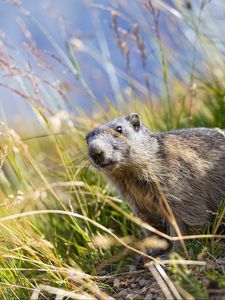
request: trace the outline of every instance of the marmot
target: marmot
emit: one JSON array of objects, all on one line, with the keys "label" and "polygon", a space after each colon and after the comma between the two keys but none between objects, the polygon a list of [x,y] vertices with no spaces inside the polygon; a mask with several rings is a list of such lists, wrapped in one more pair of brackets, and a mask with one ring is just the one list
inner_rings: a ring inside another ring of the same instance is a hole
[{"label": "marmot", "polygon": [[182,234],[187,234],[187,229],[190,228],[195,231],[203,227],[210,220],[210,215],[217,210],[221,202],[225,200],[225,131],[206,128],[193,128],[161,132],[153,132],[141,124],[138,113],[132,114],[104,123],[86,135],[88,145],[89,157],[92,164],[99,170],[114,184],[122,198],[128,202],[134,214],[146,222],[171,235],[175,234],[174,228],[166,217],[160,206],[162,195],[168,202]]}]

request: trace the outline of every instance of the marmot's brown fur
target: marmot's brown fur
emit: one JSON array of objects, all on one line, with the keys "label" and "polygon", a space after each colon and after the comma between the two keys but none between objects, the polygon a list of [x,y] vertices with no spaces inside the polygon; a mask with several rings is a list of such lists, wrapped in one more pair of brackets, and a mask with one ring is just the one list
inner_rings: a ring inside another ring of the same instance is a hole
[{"label": "marmot's brown fur", "polygon": [[152,132],[140,123],[139,115],[135,113],[122,117],[103,124],[92,131],[86,137],[88,145],[89,155],[92,164],[104,174],[116,187],[123,199],[127,201],[135,214],[146,222],[169,234],[174,235],[174,230],[161,208],[162,194],[167,199],[175,217],[182,234],[186,234],[188,228],[199,231],[209,220],[211,214],[217,210],[221,202],[225,200],[225,131],[215,129],[199,128],[187,129],[158,133]]}]

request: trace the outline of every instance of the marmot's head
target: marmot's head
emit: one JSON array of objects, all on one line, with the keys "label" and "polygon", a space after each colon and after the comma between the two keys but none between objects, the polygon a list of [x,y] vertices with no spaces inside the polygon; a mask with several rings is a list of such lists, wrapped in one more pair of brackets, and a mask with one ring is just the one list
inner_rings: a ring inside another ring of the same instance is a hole
[{"label": "marmot's head", "polygon": [[109,172],[116,168],[127,165],[132,164],[131,154],[132,150],[139,139],[138,137],[142,128],[140,121],[139,115],[136,113],[132,113],[132,114],[110,121],[106,123],[102,124],[86,135],[86,139],[88,144],[88,151],[90,160],[94,167],[103,170],[101,171]]}]

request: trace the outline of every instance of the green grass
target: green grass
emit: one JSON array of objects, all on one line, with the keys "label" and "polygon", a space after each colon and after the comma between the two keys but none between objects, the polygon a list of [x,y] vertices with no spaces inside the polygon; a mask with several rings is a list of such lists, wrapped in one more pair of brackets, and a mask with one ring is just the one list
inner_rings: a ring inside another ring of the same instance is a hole
[{"label": "green grass", "polygon": [[[62,289],[72,291],[76,288],[80,289],[79,285],[69,280],[68,273],[78,270],[91,275],[96,275],[106,268],[115,274],[127,270],[131,260],[126,257],[134,254],[129,251],[124,251],[125,247],[113,241],[111,246],[105,249],[98,247],[92,242],[96,235],[109,235],[107,228],[121,238],[132,235],[138,236],[138,226],[129,219],[129,208],[115,197],[107,183],[100,175],[91,169],[86,161],[86,147],[83,137],[90,128],[87,124],[87,128],[68,128],[65,135],[47,138],[41,138],[39,142],[33,140],[25,142],[9,135],[4,142],[7,147],[7,155],[1,173],[2,178],[1,185],[1,217],[30,211],[45,210],[58,210],[78,213],[86,218],[85,220],[68,215],[59,215],[57,212],[23,217],[10,221],[1,223],[0,249],[1,295],[1,299],[25,299],[31,296],[32,290],[35,286],[43,284]],[[224,278],[217,264],[212,267],[205,267],[200,270],[194,266],[184,269],[178,266],[170,269],[171,279],[199,300],[199,295],[207,295],[207,290],[202,280],[209,281],[216,280],[221,288],[224,286]],[[211,239],[186,241],[191,259],[198,260],[198,255],[206,248],[206,253],[201,260],[212,260],[223,255],[222,245],[219,241],[213,243]],[[142,102],[143,117],[147,122],[148,106]],[[162,104],[159,113],[163,121],[164,107]],[[87,220],[93,220],[103,227],[99,227]],[[128,216],[114,209],[116,207],[123,210]],[[162,129],[159,125],[155,123],[155,129]]]}]

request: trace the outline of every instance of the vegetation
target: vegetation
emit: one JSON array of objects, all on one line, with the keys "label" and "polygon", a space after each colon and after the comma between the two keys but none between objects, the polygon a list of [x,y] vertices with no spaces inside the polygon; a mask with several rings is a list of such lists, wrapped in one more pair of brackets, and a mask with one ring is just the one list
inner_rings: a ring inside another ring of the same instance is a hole
[{"label": "vegetation", "polygon": [[[125,113],[136,111],[140,114],[145,125],[155,130],[162,130],[195,126],[203,126],[225,128],[225,102],[224,67],[225,59],[217,48],[205,35],[200,25],[200,16],[193,11],[191,20],[185,13],[185,9],[191,10],[191,2],[187,1],[186,8],[180,6],[178,0],[174,10],[169,6],[165,6],[171,13],[175,11],[183,16],[183,22],[197,32],[196,39],[206,53],[210,47],[211,56],[203,57],[205,74],[200,73],[197,69],[197,62],[194,58],[192,68],[187,65],[188,79],[186,83],[172,72],[158,25],[158,8],[153,6],[150,0],[146,9],[155,27],[155,38],[161,63],[163,78],[161,95],[148,90],[148,82],[140,83],[140,87],[148,91],[145,97],[139,97],[132,85],[127,90],[125,100],[116,103],[107,99],[105,104],[99,104],[82,76],[82,65],[78,66],[73,46],[83,46],[76,40],[68,44],[64,53],[36,20],[36,24],[58,53],[58,62],[63,60],[94,102],[96,108],[91,116],[78,107],[76,114],[66,112],[61,109],[60,103],[66,103],[67,95],[66,83],[59,85],[53,85],[53,75],[46,81],[41,71],[36,73],[31,67],[23,68],[17,64],[6,46],[1,47],[0,60],[2,73],[16,83],[15,87],[2,79],[0,86],[7,89],[11,97],[22,97],[34,110],[44,131],[40,137],[38,133],[28,137],[22,134],[22,130],[9,129],[7,118],[1,126],[0,173],[0,298],[5,300],[14,299],[38,299],[38,294],[45,299],[53,299],[57,293],[59,299],[71,299],[77,295],[78,299],[91,299],[89,295],[93,295],[98,299],[106,299],[111,287],[97,285],[97,277],[106,269],[109,274],[117,274],[128,270],[136,252],[144,250],[135,246],[140,239],[139,230],[142,225],[139,220],[133,217],[128,208],[116,195],[100,175],[91,168],[88,161],[85,134],[97,124]],[[224,267],[220,263],[224,258],[224,239],[218,238],[196,238],[185,241],[188,251],[189,258],[181,251],[172,255],[167,263],[167,275],[183,299],[208,299],[213,288],[219,290],[225,288]],[[121,39],[121,30],[117,22],[119,16],[109,9],[118,46],[123,54],[128,68],[130,61],[128,49]],[[27,42],[27,51],[50,72],[43,55],[35,46],[31,36]],[[146,59],[140,32],[136,29],[133,33],[141,60]],[[221,216],[225,208],[221,207],[216,217],[214,226],[205,229],[205,234],[210,234],[216,228],[224,226]],[[201,1],[200,11],[204,11],[207,1]],[[218,56],[221,63],[215,66],[212,60]],[[59,112],[53,111],[49,107],[60,107]],[[88,52],[91,58],[94,53]],[[221,234],[219,228],[216,233]]]}]

